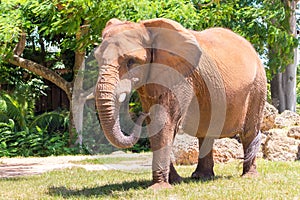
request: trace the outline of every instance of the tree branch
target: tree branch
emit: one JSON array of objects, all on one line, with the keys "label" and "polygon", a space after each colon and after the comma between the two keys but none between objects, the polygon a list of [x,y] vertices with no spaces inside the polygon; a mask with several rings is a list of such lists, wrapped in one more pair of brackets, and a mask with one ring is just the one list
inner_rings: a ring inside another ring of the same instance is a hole
[{"label": "tree branch", "polygon": [[[75,52],[75,60],[73,69],[75,73],[77,73],[81,66],[83,61],[84,61],[85,53],[86,53],[85,48],[84,50],[85,44],[83,43],[81,43],[77,48]],[[78,44],[80,40],[81,40],[83,36],[87,34],[89,32],[89,28],[88,21],[84,21],[84,25],[81,26],[79,31],[76,34],[76,40]]]},{"label": "tree branch", "polygon": [[82,92],[81,96],[84,98],[89,99],[93,99],[94,97],[94,93],[95,87],[91,87],[93,88],[90,88],[87,90],[83,92]]},{"label": "tree branch", "polygon": [[25,48],[26,40],[26,35],[23,31],[20,36],[19,42],[17,43],[13,51],[15,55],[16,55],[20,56],[23,52]]},{"label": "tree branch", "polygon": [[64,91],[65,91],[70,101],[71,99],[72,92],[71,87],[71,83],[62,78],[62,77],[53,71],[46,67],[30,60],[22,58],[17,55],[14,55],[13,57],[8,60],[11,64],[18,66],[19,66],[32,72],[50,81],[59,87]]}]

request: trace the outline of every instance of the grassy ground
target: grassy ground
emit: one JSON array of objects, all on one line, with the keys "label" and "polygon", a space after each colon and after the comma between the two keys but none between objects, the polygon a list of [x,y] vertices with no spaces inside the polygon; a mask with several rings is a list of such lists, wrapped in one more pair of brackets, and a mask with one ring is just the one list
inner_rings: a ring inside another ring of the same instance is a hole
[{"label": "grassy ground", "polygon": [[[148,199],[219,199],[282,199],[300,199],[300,162],[271,162],[263,160],[258,161],[260,176],[257,178],[240,178],[241,168],[238,168],[238,162],[234,162],[227,164],[217,164],[215,167],[216,179],[208,181],[197,181],[187,178],[184,179],[184,183],[175,186],[169,190],[154,191],[146,189],[151,183],[151,171],[89,171],[79,168],[60,170],[49,172],[39,175],[30,176],[15,178],[8,178],[0,179],[0,199],[137,199],[141,200]],[[189,177],[195,167],[179,166],[177,169],[183,177]]]}]

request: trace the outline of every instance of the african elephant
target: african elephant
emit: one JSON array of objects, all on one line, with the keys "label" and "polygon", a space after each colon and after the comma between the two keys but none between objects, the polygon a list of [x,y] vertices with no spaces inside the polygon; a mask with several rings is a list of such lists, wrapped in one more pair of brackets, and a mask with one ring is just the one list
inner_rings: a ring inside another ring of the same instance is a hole
[{"label": "african elephant", "polygon": [[[171,187],[170,183],[180,182],[181,178],[177,173],[170,160],[173,140],[177,132],[183,131],[197,137],[199,141],[199,156],[197,168],[192,174],[192,178],[208,178],[214,176],[212,146],[216,138],[232,137],[239,134],[244,150],[243,175],[257,175],[255,158],[260,144],[260,126],[266,94],[266,78],[264,68],[257,54],[251,44],[243,38],[229,30],[222,28],[212,28],[199,32],[186,29],[176,22],[168,19],[160,18],[143,21],[136,23],[114,19],[108,21],[102,35],[102,42],[95,52],[95,56],[99,64],[99,75],[95,91],[96,106],[103,131],[108,140],[115,146],[121,148],[127,148],[133,146],[140,137],[141,125],[145,119],[153,157],[152,167],[153,183],[152,188]],[[124,104],[125,99],[129,99],[130,93],[134,89],[138,92],[142,105],[143,111],[137,120],[130,134],[124,134],[120,125],[120,106]]]}]

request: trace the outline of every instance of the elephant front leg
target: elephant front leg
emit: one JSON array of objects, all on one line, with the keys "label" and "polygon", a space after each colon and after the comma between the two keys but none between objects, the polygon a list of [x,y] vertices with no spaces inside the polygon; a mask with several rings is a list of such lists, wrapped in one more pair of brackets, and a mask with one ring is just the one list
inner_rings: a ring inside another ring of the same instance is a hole
[{"label": "elephant front leg", "polygon": [[199,138],[199,153],[198,164],[196,169],[192,174],[192,178],[199,179],[210,179],[214,177],[214,173],[213,169],[214,165],[212,148],[213,148],[214,139],[212,138]]},{"label": "elephant front leg", "polygon": [[153,152],[152,168],[153,182],[151,188],[156,189],[167,188],[171,188],[171,186],[169,182],[170,166],[171,159],[170,158],[171,153],[172,149],[173,135],[174,131],[171,131],[173,130],[169,128],[165,128],[158,133],[150,137],[150,142],[151,148]]},{"label": "elephant front leg", "polygon": [[167,188],[171,188],[171,186],[169,182],[170,164],[170,155],[172,147],[171,145],[166,145],[159,149],[153,149],[153,153],[152,170],[152,174],[153,180],[151,188],[156,189]]}]

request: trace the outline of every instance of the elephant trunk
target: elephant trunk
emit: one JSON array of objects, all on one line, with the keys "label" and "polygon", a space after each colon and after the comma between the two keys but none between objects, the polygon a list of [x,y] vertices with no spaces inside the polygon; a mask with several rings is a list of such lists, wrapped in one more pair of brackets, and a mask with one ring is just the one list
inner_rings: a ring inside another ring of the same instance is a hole
[{"label": "elephant trunk", "polygon": [[117,96],[120,94],[116,94],[116,88],[119,81],[119,73],[116,67],[107,65],[101,67],[100,75],[98,80],[95,93],[96,103],[96,109],[97,109],[100,121],[104,134],[111,144],[119,148],[129,148],[136,144],[140,136],[142,124],[147,115],[141,114],[137,120],[132,132],[129,136],[124,135],[122,131],[121,131],[119,115],[120,104],[117,100]]}]

